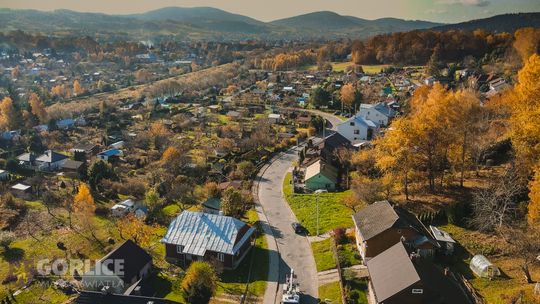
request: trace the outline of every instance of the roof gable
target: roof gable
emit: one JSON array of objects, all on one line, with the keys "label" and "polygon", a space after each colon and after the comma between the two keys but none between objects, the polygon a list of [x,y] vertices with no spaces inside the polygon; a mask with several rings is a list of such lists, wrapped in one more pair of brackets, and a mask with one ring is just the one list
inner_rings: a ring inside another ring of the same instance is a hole
[{"label": "roof gable", "polygon": [[405,289],[420,281],[420,277],[415,268],[408,253],[404,247],[403,243],[399,242],[375,257],[367,261],[367,265],[374,291],[378,302],[382,302],[401,292]]},{"label": "roof gable", "polygon": [[364,208],[355,214],[353,216],[353,220],[364,240],[368,240],[394,226],[394,225],[398,220],[400,218],[388,201],[378,201]]}]

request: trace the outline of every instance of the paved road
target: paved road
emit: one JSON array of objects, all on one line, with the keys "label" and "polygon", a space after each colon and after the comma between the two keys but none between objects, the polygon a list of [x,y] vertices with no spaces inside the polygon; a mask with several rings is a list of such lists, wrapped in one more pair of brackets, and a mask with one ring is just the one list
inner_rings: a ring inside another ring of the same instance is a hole
[{"label": "paved road", "polygon": [[[271,273],[279,271],[278,280],[281,285],[285,280],[285,275],[289,273],[291,268],[295,270],[302,294],[302,304],[317,303],[318,291],[318,284],[316,266],[308,239],[304,236],[297,235],[291,227],[291,223],[297,221],[295,216],[283,196],[282,189],[282,184],[285,176],[291,167],[293,161],[297,159],[297,149],[292,149],[275,158],[269,166],[261,171],[258,181],[258,198],[276,241],[279,255],[271,255],[271,264],[270,277],[276,277]],[[264,304],[280,303],[281,295],[281,289],[270,279],[265,298]],[[272,257],[280,260],[272,262]],[[274,268],[279,264],[279,269]],[[271,237],[267,239],[271,242]]]},{"label": "paved road", "polygon": [[[303,296],[301,300],[303,304],[317,303],[318,293],[318,275],[315,262],[308,237],[297,235],[293,230],[290,223],[298,221],[284,198],[282,187],[286,173],[291,169],[293,163],[298,157],[298,151],[296,147],[277,156],[259,171],[253,190],[256,201],[256,209],[264,232],[267,236],[268,249],[270,253],[268,282],[264,297],[264,304],[271,304],[280,303],[282,293],[281,286],[285,280],[285,276],[290,273],[291,267],[295,271]],[[336,126],[343,121],[333,115],[314,110],[309,111],[321,115],[330,122],[331,126],[329,131],[336,130]]]}]

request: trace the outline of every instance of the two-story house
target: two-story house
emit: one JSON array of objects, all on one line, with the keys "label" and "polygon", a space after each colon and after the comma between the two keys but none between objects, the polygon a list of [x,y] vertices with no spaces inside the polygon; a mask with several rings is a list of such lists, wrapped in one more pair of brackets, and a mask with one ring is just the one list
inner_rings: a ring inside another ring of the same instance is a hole
[{"label": "two-story house", "polygon": [[376,256],[397,243],[402,241],[423,256],[433,256],[436,250],[439,246],[427,228],[419,221],[417,217],[403,208],[398,206],[393,206],[387,201],[379,201],[368,206],[353,215],[353,220],[355,227],[356,243],[361,256],[365,262]]}]

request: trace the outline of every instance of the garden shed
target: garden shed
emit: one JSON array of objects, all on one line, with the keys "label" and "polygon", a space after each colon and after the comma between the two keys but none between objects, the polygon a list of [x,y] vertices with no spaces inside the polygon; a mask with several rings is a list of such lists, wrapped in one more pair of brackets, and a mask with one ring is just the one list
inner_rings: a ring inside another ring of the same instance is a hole
[{"label": "garden shed", "polygon": [[476,255],[471,259],[470,266],[471,270],[479,277],[489,278],[493,278],[501,275],[500,271],[497,266],[491,263],[485,256],[481,255]]}]

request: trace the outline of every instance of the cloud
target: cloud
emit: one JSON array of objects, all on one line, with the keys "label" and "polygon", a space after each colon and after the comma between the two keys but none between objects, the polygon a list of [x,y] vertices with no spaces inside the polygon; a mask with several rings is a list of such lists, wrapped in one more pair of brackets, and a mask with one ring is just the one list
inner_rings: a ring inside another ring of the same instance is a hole
[{"label": "cloud", "polygon": [[459,5],[470,6],[485,7],[489,5],[490,3],[489,1],[485,0],[440,0],[439,3],[444,4],[451,5],[455,5],[455,4]]},{"label": "cloud", "polygon": [[448,12],[446,9],[429,9],[425,11],[426,14],[430,14],[439,15],[444,14]]}]

